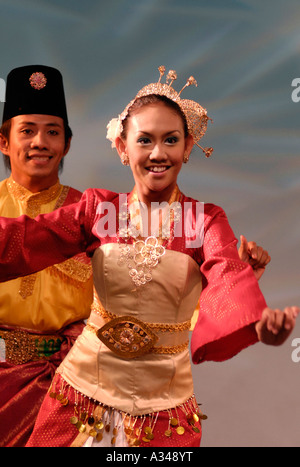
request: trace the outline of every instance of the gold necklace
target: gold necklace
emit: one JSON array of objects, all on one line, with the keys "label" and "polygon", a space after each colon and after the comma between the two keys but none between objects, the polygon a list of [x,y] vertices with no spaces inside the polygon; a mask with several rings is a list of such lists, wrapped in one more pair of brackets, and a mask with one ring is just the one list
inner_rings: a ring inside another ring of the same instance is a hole
[{"label": "gold necklace", "polygon": [[[181,218],[181,209],[178,202],[180,198],[181,194],[177,186],[176,186],[169,201],[169,206],[176,202],[175,208],[169,209],[165,217],[164,221],[160,220],[159,223],[158,236],[154,235],[149,236],[144,240],[139,233],[142,225],[142,220],[140,214],[133,222],[133,215],[128,210],[128,206],[123,204],[119,217],[120,221],[126,222],[126,227],[119,229],[117,239],[120,250],[120,254],[118,260],[118,265],[127,265],[130,276],[134,284],[138,287],[146,284],[152,280],[152,271],[158,264],[162,256],[165,254],[167,243],[171,243],[174,237],[174,226]],[[134,189],[131,196],[129,203],[138,202],[136,189]],[[128,241],[131,237],[133,241],[133,246],[128,245]],[[120,237],[124,239],[124,243],[120,243]],[[130,225],[127,224],[130,220]]]}]

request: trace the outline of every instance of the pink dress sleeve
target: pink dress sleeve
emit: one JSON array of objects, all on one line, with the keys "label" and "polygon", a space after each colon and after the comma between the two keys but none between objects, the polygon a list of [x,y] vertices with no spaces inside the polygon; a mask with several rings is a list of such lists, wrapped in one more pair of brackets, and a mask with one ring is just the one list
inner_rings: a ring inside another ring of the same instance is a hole
[{"label": "pink dress sleeve", "polygon": [[267,306],[251,267],[239,259],[236,239],[223,210],[216,206],[208,204],[205,208],[204,242],[202,249],[201,268],[203,284],[203,289],[200,299],[200,305],[199,316],[192,335],[191,348],[193,363],[199,363],[207,360],[222,361],[231,358],[244,348],[257,342],[257,335],[253,324],[260,320],[263,309]]},{"label": "pink dress sleeve", "polygon": [[80,201],[61,208],[47,214],[40,215],[33,219],[25,215],[15,219],[0,217],[0,282],[31,274],[72,257],[81,252],[91,253],[99,240],[93,236],[92,230],[96,207],[96,201],[91,189],[83,193]]}]

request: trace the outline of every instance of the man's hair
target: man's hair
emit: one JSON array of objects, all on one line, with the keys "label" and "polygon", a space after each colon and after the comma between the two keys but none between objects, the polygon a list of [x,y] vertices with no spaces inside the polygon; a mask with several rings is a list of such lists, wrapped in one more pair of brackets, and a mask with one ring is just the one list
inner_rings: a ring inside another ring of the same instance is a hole
[{"label": "man's hair", "polygon": [[[0,134],[9,142],[11,126],[11,118],[3,123],[0,129]],[[65,141],[65,146],[66,148],[72,136],[72,131],[70,127],[64,121]],[[11,170],[11,165],[9,156],[3,154],[3,158],[5,167],[9,170]],[[60,173],[63,169],[64,158],[63,158],[60,163],[59,169]]]}]

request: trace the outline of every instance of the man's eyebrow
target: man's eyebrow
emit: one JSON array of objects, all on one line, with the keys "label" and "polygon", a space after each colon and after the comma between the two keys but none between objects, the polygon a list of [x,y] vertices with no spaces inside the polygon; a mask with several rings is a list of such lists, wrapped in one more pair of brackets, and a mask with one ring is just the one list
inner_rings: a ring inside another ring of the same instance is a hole
[{"label": "man's eyebrow", "polygon": [[[39,124],[40,123],[33,122],[28,120],[25,120],[23,121],[18,122],[18,123],[19,126],[24,125],[28,125],[35,126]],[[48,123],[44,123],[45,126],[52,127],[56,127],[63,128],[63,125],[62,125],[58,123],[50,122]]]}]

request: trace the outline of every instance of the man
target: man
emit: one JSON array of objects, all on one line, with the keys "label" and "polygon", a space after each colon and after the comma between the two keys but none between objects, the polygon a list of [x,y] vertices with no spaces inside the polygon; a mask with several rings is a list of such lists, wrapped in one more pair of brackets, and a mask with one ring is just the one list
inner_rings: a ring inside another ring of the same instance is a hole
[{"label": "man", "polygon": [[[0,447],[24,446],[31,433],[39,409],[56,369],[83,328],[83,320],[89,316],[93,296],[91,264],[85,255],[78,255],[70,260],[35,274],[0,284]],[[70,147],[72,133],[69,127],[62,77],[59,71],[53,68],[38,65],[21,67],[11,71],[7,77],[6,94],[0,138],[0,149],[4,156],[6,166],[10,168],[11,175],[0,183],[0,216],[17,217],[24,214],[34,217],[39,214],[53,211],[59,207],[78,201],[81,195],[77,190],[60,184],[58,175]]]}]

